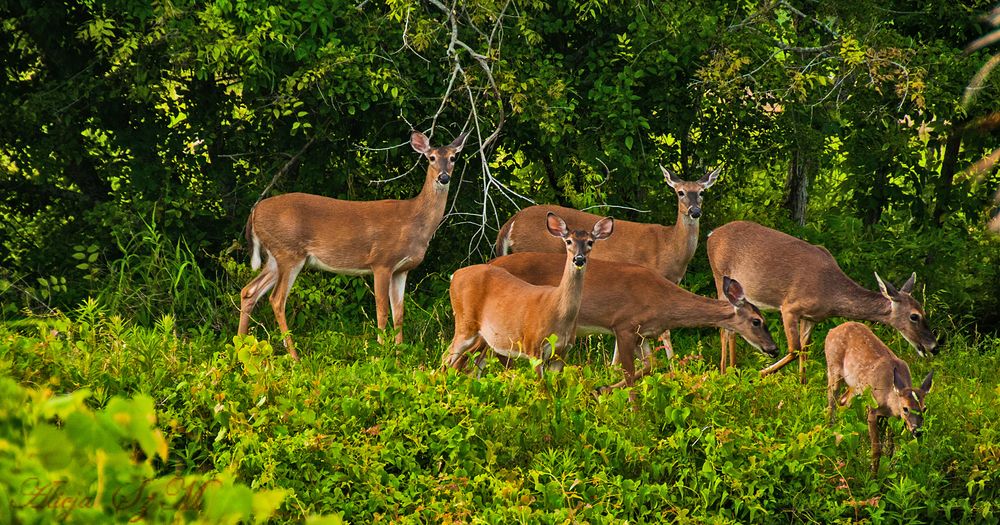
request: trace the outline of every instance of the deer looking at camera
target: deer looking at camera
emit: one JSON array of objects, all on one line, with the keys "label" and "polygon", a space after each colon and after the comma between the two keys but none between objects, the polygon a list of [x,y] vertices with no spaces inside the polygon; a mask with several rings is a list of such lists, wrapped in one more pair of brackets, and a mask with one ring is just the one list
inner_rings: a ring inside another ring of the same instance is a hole
[{"label": "deer looking at camera", "polygon": [[877,407],[868,409],[868,422],[872,451],[872,472],[876,474],[885,440],[888,456],[893,454],[893,439],[887,425],[887,418],[896,417],[902,418],[908,430],[916,437],[921,436],[926,394],[931,390],[933,373],[929,372],[918,389],[912,387],[910,370],[907,363],[898,358],[867,326],[856,322],[847,322],[832,329],[827,335],[824,346],[827,363],[829,419],[831,427],[835,422],[838,399],[837,391],[842,381],[848,387],[839,398],[839,404],[844,407],[857,395],[869,390],[877,403]]},{"label": "deer looking at camera", "polygon": [[[592,258],[634,264],[646,267],[674,283],[679,283],[695,253],[698,243],[700,217],[702,213],[703,192],[714,184],[718,178],[721,168],[708,172],[699,181],[684,181],[669,169],[659,166],[666,182],[676,193],[678,200],[677,220],[673,226],[617,220],[615,237],[595,248]],[[533,226],[543,218],[547,212],[554,212],[565,218],[571,229],[583,228],[600,218],[596,215],[555,205],[538,205],[524,208],[511,217],[500,229],[495,246],[495,257],[520,252],[537,252],[562,253],[559,243]],[[670,352],[669,332],[661,335],[664,344]],[[616,352],[614,362],[620,361]]]},{"label": "deer looking at camera", "polygon": [[246,236],[252,250],[251,265],[254,270],[261,267],[261,249],[268,257],[263,270],[242,289],[239,334],[248,334],[250,315],[258,300],[271,289],[270,302],[290,355],[298,360],[286,322],[285,307],[288,294],[299,272],[308,265],[339,274],[356,275],[373,274],[378,328],[381,332],[386,327],[390,306],[392,311],[397,343],[402,343],[403,301],[407,273],[422,262],[430,241],[444,214],[451,175],[457,155],[461,150],[468,134],[464,133],[447,146],[433,148],[424,134],[414,131],[409,142],[414,150],[424,155],[429,162],[422,191],[411,200],[348,201],[302,193],[290,193],[261,200],[251,211],[246,227]]},{"label": "deer looking at camera", "polygon": [[[581,336],[597,333],[614,334],[624,373],[624,380],[600,391],[633,386],[635,380],[649,373],[653,364],[649,341],[669,329],[691,327],[721,327],[740,333],[750,344],[771,357],[777,357],[778,350],[758,309],[746,300],[740,283],[726,277],[725,300],[704,297],[691,293],[647,268],[636,265],[591,259],[585,277],[576,334]],[[556,254],[524,252],[496,258],[488,264],[505,269],[518,278],[535,285],[555,285],[561,279],[563,258]],[[644,369],[635,373],[634,358],[637,354],[643,358]]]},{"label": "deer looking at camera", "polygon": [[[783,359],[762,371],[762,375],[773,373],[799,356],[801,382],[805,382],[805,349],[815,323],[834,317],[877,322],[895,327],[922,357],[927,352],[937,353],[937,342],[927,323],[920,303],[912,297],[915,273],[898,289],[875,275],[881,292],[868,291],[844,274],[831,254],[825,248],[811,244],[786,234],[749,221],[735,221],[717,228],[708,235],[707,250],[719,297],[723,297],[723,276],[727,275],[742,283],[748,300],[764,309],[780,309],[790,352]],[[730,334],[723,330],[721,369],[735,361],[735,342]]]},{"label": "deer looking at camera", "polygon": [[482,264],[462,268],[454,273],[450,287],[450,296],[455,318],[455,333],[449,349],[443,356],[443,366],[461,369],[466,365],[468,349],[489,345],[495,352],[508,357],[540,358],[543,363],[536,368],[540,376],[545,369],[557,371],[562,369],[564,351],[574,340],[588,257],[595,242],[610,237],[616,223],[609,217],[597,221],[590,230],[569,230],[564,220],[550,211],[545,222],[548,234],[559,238],[564,245],[565,259],[558,286],[538,286],[526,283],[498,266]]}]

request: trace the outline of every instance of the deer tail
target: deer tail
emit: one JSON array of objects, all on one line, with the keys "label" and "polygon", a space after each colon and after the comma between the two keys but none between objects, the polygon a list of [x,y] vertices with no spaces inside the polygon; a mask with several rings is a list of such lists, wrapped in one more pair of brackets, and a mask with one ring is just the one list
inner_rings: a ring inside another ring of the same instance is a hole
[{"label": "deer tail", "polygon": [[515,220],[513,216],[499,230],[495,245],[494,257],[499,257],[509,254],[511,245],[510,240],[510,236]]},{"label": "deer tail", "polygon": [[245,228],[245,237],[250,248],[251,252],[251,266],[253,270],[259,269],[261,265],[260,246],[260,240],[256,235],[253,228],[253,218],[255,207],[250,213]]}]

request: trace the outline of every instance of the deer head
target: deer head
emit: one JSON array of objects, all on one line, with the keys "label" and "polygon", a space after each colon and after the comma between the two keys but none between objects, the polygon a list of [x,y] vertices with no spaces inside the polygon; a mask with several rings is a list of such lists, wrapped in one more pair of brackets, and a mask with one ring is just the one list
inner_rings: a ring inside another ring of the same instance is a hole
[{"label": "deer head", "polygon": [[577,269],[582,269],[586,264],[587,258],[596,240],[604,240],[613,233],[614,220],[610,217],[605,217],[596,223],[590,233],[582,230],[569,231],[565,221],[550,211],[546,218],[546,225],[549,233],[554,236],[563,239],[566,245],[566,249],[572,257],[573,263]]},{"label": "deer head", "polygon": [[776,357],[779,353],[778,348],[767,328],[766,323],[759,309],[745,298],[743,287],[738,281],[727,276],[723,276],[723,290],[726,297],[734,309],[735,316],[733,329],[741,334],[745,340],[763,353],[771,357]]},{"label": "deer head", "polygon": [[891,308],[887,323],[896,328],[913,347],[921,357],[926,357],[925,352],[938,353],[937,341],[926,321],[925,314],[920,305],[911,295],[916,276],[914,272],[906,282],[898,290],[890,283],[883,281],[876,272],[875,276],[883,296],[890,300]]},{"label": "deer head", "polygon": [[707,172],[703,178],[697,181],[684,181],[671,171],[661,165],[660,168],[664,175],[666,183],[675,190],[678,197],[679,214],[693,220],[698,220],[701,215],[702,192],[714,184],[718,178],[721,168],[717,168],[711,172]]},{"label": "deer head", "polygon": [[436,148],[432,148],[428,138],[422,133],[418,131],[412,131],[410,143],[413,149],[422,154],[428,159],[429,163],[427,174],[428,179],[434,179],[438,188],[445,189],[449,183],[457,154],[461,151],[465,141],[470,132],[462,133],[449,145]]},{"label": "deer head", "polygon": [[926,376],[919,388],[913,389],[909,378],[900,373],[900,369],[897,367],[893,369],[893,380],[894,384],[893,391],[894,397],[890,402],[890,408],[895,415],[903,419],[908,430],[916,437],[920,437],[922,431],[923,415],[926,410],[925,403],[925,396],[930,391],[932,384],[933,370]]}]

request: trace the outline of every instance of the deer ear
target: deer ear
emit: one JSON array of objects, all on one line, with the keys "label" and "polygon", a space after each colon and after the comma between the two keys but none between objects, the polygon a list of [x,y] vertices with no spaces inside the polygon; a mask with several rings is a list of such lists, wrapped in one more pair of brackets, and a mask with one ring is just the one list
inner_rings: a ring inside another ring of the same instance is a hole
[{"label": "deer ear", "polygon": [[677,175],[667,168],[660,164],[660,168],[664,176],[666,182],[671,188],[675,188],[678,183],[684,182]]},{"label": "deer ear", "polygon": [[895,392],[899,394],[908,387],[907,383],[901,374],[898,367],[893,367],[893,381]]},{"label": "deer ear", "polygon": [[725,296],[734,307],[738,308],[742,307],[745,302],[745,295],[743,287],[738,281],[727,276],[723,276],[723,291]]},{"label": "deer ear", "polygon": [[880,276],[875,271],[875,277],[879,285],[880,290],[883,296],[892,301],[897,301],[898,293],[891,283],[886,282],[882,280]]},{"label": "deer ear", "polygon": [[564,238],[569,234],[565,221],[552,212],[547,212],[546,222],[547,228],[550,234],[556,237]]},{"label": "deer ear", "polygon": [[924,379],[922,383],[920,388],[925,394],[930,392],[932,386],[933,374],[933,369]]},{"label": "deer ear", "polygon": [[704,190],[712,186],[717,180],[721,171],[721,167],[718,167],[712,171],[707,173],[699,182],[702,186]]},{"label": "deer ear", "polygon": [[614,225],[614,221],[612,217],[605,217],[596,223],[593,229],[592,233],[596,240],[602,240],[608,238],[613,233]]},{"label": "deer ear", "polygon": [[411,134],[410,144],[414,150],[425,155],[430,149],[429,139],[422,133],[418,131],[413,131]]},{"label": "deer ear", "polygon": [[916,275],[914,271],[908,280],[900,287],[899,291],[906,293],[911,293],[913,289]]},{"label": "deer ear", "polygon": [[461,151],[467,138],[471,132],[471,129],[459,135],[449,146],[450,148],[454,149],[456,153]]}]

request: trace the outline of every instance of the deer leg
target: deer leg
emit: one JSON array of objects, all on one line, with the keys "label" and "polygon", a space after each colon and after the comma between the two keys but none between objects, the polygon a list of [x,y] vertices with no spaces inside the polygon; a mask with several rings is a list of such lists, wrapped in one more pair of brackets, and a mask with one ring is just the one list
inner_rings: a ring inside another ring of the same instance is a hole
[{"label": "deer leg", "polygon": [[889,422],[888,418],[882,417],[882,430],[885,454],[891,458],[894,454],[894,437]]},{"label": "deer leg", "polygon": [[720,364],[720,373],[725,372],[727,365],[729,361],[728,346],[728,334],[727,330],[723,328],[724,329],[720,329],[720,343],[721,347]]},{"label": "deer leg", "polygon": [[282,265],[278,265],[278,275],[277,282],[270,296],[270,302],[280,329],[284,337],[284,343],[286,348],[293,359],[298,360],[299,358],[292,341],[287,324],[285,310],[288,295],[293,284],[298,274],[304,266],[305,258],[293,266],[286,268],[282,268]]},{"label": "deer leg", "polygon": [[638,345],[637,334],[630,330],[620,330],[615,333],[617,347],[619,351],[620,360],[623,371],[624,379],[616,384],[601,386],[596,389],[598,394],[603,394],[619,388],[633,386],[635,378],[635,370],[634,366],[635,358],[634,354],[635,349]]},{"label": "deer leg", "polygon": [[667,357],[668,360],[672,360],[674,356],[674,352],[672,346],[670,334],[670,330],[665,330],[658,338],[662,347],[666,350]]},{"label": "deer leg", "polygon": [[816,323],[803,317],[799,322],[799,364],[800,380],[802,384],[806,384],[806,373],[805,366],[808,355],[808,349],[811,333]]},{"label": "deer leg", "polygon": [[837,404],[837,392],[841,377],[833,371],[828,371],[828,380],[827,397],[829,413],[829,424],[831,427],[835,424]]},{"label": "deer leg", "polygon": [[404,293],[407,276],[407,272],[400,272],[393,275],[390,282],[388,294],[393,320],[393,326],[396,332],[395,340],[397,344],[403,343]]},{"label": "deer leg", "polygon": [[[639,379],[649,374],[656,365],[655,356],[648,340],[643,338],[639,346],[641,353],[641,358],[644,364],[643,369],[636,374],[635,379]],[[673,362],[671,359],[670,364],[671,369],[673,369]]]},{"label": "deer leg", "polygon": [[479,343],[484,341],[477,333],[467,334],[462,333],[456,328],[456,333],[449,348],[442,357],[442,369],[450,367],[459,370],[463,370],[468,360],[467,355],[468,350]]},{"label": "deer leg", "polygon": [[238,332],[239,335],[248,335],[249,327],[250,316],[260,298],[272,288],[276,284],[278,275],[276,262],[273,257],[269,257],[266,267],[241,290],[241,301],[240,316]]},{"label": "deer leg", "polygon": [[779,361],[760,371],[761,376],[765,376],[776,372],[794,360],[800,349],[798,347],[800,340],[799,338],[798,327],[799,316],[787,311],[782,311],[782,320],[789,348],[789,353]]},{"label": "deer leg", "polygon": [[737,342],[739,338],[737,337],[735,332],[727,331],[726,336],[727,336],[728,348],[729,366],[736,367],[735,361],[736,351]]},{"label": "deer leg", "polygon": [[877,475],[878,471],[879,461],[881,456],[880,425],[880,417],[875,409],[869,408],[868,413],[868,420],[869,434],[872,450],[872,462],[871,469],[873,475]]},{"label": "deer leg", "polygon": [[392,277],[390,269],[384,268],[379,268],[374,270],[374,291],[376,303],[376,312],[378,333],[377,338],[378,343],[383,343],[383,334],[388,323],[389,307],[389,290]]}]

